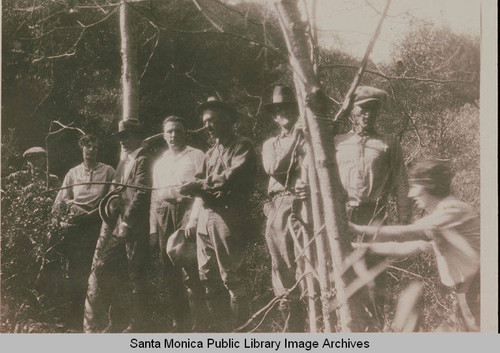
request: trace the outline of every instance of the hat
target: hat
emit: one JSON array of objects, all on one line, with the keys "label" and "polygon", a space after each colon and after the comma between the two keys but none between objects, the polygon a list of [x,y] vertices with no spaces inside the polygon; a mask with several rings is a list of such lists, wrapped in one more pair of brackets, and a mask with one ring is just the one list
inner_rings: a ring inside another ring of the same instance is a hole
[{"label": "hat", "polygon": [[185,237],[184,229],[181,228],[172,234],[169,238],[167,242],[166,251],[173,264],[176,266],[183,266],[183,267],[192,265],[196,266],[197,256],[197,251],[196,242]]},{"label": "hat", "polygon": [[203,111],[207,109],[217,109],[226,111],[230,116],[233,122],[235,121],[238,115],[236,110],[234,106],[231,104],[224,102],[213,96],[207,98],[207,101],[201,104],[197,107],[197,112],[201,115]]},{"label": "hat", "polygon": [[30,148],[23,153],[23,158],[25,158],[32,155],[41,154],[46,154],[46,150],[44,148],[40,147],[33,147],[31,148]]},{"label": "hat", "polygon": [[124,133],[131,133],[139,135],[141,135],[143,131],[141,123],[136,119],[129,119],[125,120],[120,120],[118,128],[118,132],[114,133],[113,135],[118,137]]},{"label": "hat", "polygon": [[272,113],[278,108],[285,106],[296,106],[297,102],[296,98],[293,92],[289,87],[285,86],[281,86],[277,85],[274,89],[272,97],[272,102],[264,105],[264,109]]},{"label": "hat", "polygon": [[360,86],[356,88],[355,92],[354,105],[359,106],[365,105],[366,103],[373,102],[381,104],[386,102],[388,98],[388,93],[383,90],[374,87],[366,86]]}]

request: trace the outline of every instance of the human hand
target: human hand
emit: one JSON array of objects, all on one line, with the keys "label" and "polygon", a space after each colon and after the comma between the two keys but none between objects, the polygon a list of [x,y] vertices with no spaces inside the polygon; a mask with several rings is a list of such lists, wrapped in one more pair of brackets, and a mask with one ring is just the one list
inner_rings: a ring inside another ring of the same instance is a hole
[{"label": "human hand", "polygon": [[119,238],[125,240],[126,242],[130,241],[131,235],[131,228],[127,223],[122,221],[119,225],[118,232],[118,234]]},{"label": "human hand", "polygon": [[187,196],[194,196],[200,192],[203,186],[203,182],[200,180],[196,180],[184,184],[179,187],[178,190],[179,194]]},{"label": "human hand", "polygon": [[189,220],[186,226],[185,227],[185,235],[186,239],[192,239],[196,236],[197,228],[197,220]]},{"label": "human hand", "polygon": [[309,186],[302,180],[300,179],[296,181],[295,188],[295,196],[297,199],[304,200],[308,198],[310,194],[309,190]]}]

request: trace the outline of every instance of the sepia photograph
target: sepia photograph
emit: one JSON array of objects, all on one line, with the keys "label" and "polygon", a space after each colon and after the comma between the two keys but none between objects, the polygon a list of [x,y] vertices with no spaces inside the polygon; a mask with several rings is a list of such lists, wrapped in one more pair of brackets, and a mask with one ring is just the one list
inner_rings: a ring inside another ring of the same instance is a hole
[{"label": "sepia photograph", "polygon": [[[485,260],[497,268],[497,257],[483,257],[496,251],[498,233],[484,230],[484,213],[488,183],[484,183],[485,120],[498,117],[484,112],[485,87],[482,0],[2,0],[0,333],[390,333],[497,332],[497,306],[498,274],[483,275]],[[251,340],[252,348],[280,348],[266,345]],[[490,201],[488,209],[498,216],[498,204]],[[489,150],[497,150],[496,137],[490,138]]]}]

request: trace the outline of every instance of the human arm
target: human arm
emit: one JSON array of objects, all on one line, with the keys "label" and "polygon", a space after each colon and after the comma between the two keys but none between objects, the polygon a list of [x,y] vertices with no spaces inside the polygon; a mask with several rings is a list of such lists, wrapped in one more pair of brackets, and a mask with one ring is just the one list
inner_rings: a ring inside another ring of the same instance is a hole
[{"label": "human arm", "polygon": [[[212,189],[230,189],[234,187],[238,188],[248,180],[254,178],[256,167],[256,154],[251,142],[247,139],[241,138],[234,146],[232,151],[230,153],[230,161],[224,165],[223,171],[219,174],[209,174],[204,182],[203,188],[208,191]],[[220,158],[224,158],[221,155]]]},{"label": "human arm", "polygon": [[203,204],[203,200],[199,197],[196,197],[192,205],[190,214],[188,222],[185,227],[185,235],[187,238],[191,238],[191,239],[196,236],[196,232],[198,223],[199,214]]},{"label": "human arm", "polygon": [[286,176],[290,169],[295,151],[299,142],[300,134],[297,132],[300,130],[296,129],[292,133],[292,137],[290,143],[281,151],[277,153],[274,143],[277,138],[271,138],[264,143],[262,151],[262,156],[263,166],[266,173],[274,178],[282,184],[286,184]]},{"label": "human arm", "polygon": [[68,187],[66,186],[74,184],[73,179],[72,172],[71,170],[66,174],[61,187],[64,189],[59,190],[54,202],[52,210],[52,214],[63,208],[67,209],[68,204],[74,197],[72,187]]},{"label": "human arm", "polygon": [[366,249],[371,252],[376,254],[388,256],[408,256],[424,252],[432,252],[432,246],[430,242],[422,240],[417,240],[415,241],[397,242],[391,241],[380,243],[375,242],[373,243],[352,243],[353,248],[361,250]]},{"label": "human arm", "polygon": [[349,222],[349,228],[351,232],[361,235],[369,242],[371,241],[376,242],[388,242],[392,241],[397,242],[401,242],[421,240],[429,240],[427,233],[428,227],[421,224],[401,225],[376,227],[378,226],[362,226]]},{"label": "human arm", "polygon": [[[122,217],[122,223],[123,223],[130,228],[134,228],[138,224],[143,223],[143,218],[146,217],[145,212],[150,206],[151,191],[149,190],[137,188],[138,189],[134,189],[133,197],[132,197]],[[134,167],[135,171],[134,178],[132,182],[134,185],[141,186],[150,187],[152,182],[151,179],[150,160],[148,156],[142,155],[135,160],[136,165]]]}]

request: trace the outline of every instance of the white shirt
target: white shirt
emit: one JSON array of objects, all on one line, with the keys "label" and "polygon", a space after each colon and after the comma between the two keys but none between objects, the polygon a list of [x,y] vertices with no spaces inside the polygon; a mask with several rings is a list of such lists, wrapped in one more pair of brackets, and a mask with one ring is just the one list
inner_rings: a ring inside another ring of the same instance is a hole
[{"label": "white shirt", "polygon": [[[177,193],[177,187],[194,180],[197,174],[203,173],[204,169],[205,154],[200,150],[187,146],[182,152],[175,154],[172,150],[167,150],[155,163],[153,167],[153,188],[158,188],[158,190],[153,190],[151,198],[151,210],[152,216],[163,200],[181,199],[183,196]],[[196,197],[190,217],[190,220],[197,220],[199,209],[201,205],[202,200]],[[151,233],[156,232],[156,223],[151,216],[150,228]]]}]

